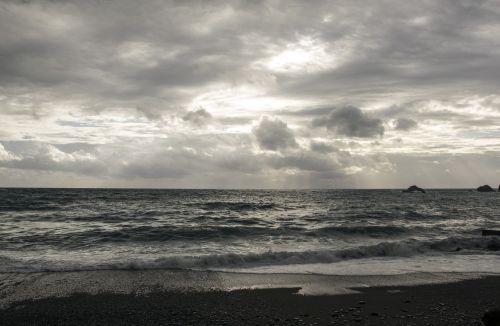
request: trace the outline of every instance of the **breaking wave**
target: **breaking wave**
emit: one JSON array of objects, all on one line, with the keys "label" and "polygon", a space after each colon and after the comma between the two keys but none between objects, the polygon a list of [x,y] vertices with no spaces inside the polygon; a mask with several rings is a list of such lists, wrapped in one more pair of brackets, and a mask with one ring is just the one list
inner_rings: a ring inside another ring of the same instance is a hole
[{"label": "breaking wave", "polygon": [[221,268],[236,268],[301,264],[332,263],[348,260],[382,257],[409,257],[418,255],[467,254],[496,254],[500,249],[500,239],[496,237],[454,237],[431,241],[421,241],[413,239],[404,241],[384,242],[375,245],[363,246],[340,250],[283,251],[269,251],[262,253],[238,254],[232,253],[197,256],[172,256],[130,261],[125,259],[121,261],[107,262],[89,262],[85,264],[79,263],[62,265],[40,262],[32,263],[26,270],[26,265],[22,270],[16,267],[23,265],[18,262],[6,257],[0,257],[0,261],[4,266],[0,268],[0,272],[13,271],[61,271],[113,269],[126,270],[159,269],[196,269],[207,270]]},{"label": "breaking wave", "polygon": [[[270,265],[306,264],[317,263],[332,263],[344,260],[378,257],[408,257],[421,254],[438,253],[454,253],[473,250],[476,254],[481,251],[488,252],[500,250],[500,239],[493,237],[475,238],[449,238],[441,240],[431,241],[408,240],[397,242],[383,242],[375,245],[352,248],[341,250],[318,250],[298,252],[292,251],[284,251],[280,252],[270,251],[264,253],[240,255],[236,254],[230,254],[210,255],[198,257],[172,257],[156,259],[150,266],[141,266],[148,268],[199,268],[222,267],[244,267]],[[127,267],[142,268],[133,264]]]}]

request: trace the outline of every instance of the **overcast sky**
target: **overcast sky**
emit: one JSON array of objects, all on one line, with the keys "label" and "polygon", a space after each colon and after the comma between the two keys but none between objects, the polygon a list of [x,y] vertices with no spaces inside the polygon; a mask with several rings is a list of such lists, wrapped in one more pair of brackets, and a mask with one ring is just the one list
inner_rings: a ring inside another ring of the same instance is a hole
[{"label": "overcast sky", "polygon": [[373,188],[406,187],[414,183],[424,187],[475,187],[486,182],[498,187],[500,176],[500,0],[361,1],[257,1],[221,1],[49,0],[45,1],[0,1],[0,186],[252,188]]}]

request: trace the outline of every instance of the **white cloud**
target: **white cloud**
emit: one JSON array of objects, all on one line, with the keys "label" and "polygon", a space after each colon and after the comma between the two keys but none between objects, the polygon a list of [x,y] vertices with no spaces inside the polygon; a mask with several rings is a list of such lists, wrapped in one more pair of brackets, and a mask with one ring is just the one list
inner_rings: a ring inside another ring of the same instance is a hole
[{"label": "white cloud", "polygon": [[17,158],[16,156],[9,152],[4,148],[2,144],[0,144],[0,161],[9,161],[16,160]]}]

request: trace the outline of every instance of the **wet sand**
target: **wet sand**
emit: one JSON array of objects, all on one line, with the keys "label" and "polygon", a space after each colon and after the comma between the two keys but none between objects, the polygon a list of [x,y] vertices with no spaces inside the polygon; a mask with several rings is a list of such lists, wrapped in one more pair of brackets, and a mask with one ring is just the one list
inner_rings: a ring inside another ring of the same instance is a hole
[{"label": "wet sand", "polygon": [[297,294],[299,288],[284,288],[226,291],[217,290],[180,292],[167,290],[138,294],[103,293],[99,294],[74,294],[68,297],[54,297],[16,302],[0,311],[0,324],[5,325],[289,325],[476,325],[483,325],[481,318],[485,312],[500,307],[500,276],[491,276],[483,278],[444,284],[432,284],[413,286],[395,286],[360,288],[358,293],[331,295],[308,296]]}]

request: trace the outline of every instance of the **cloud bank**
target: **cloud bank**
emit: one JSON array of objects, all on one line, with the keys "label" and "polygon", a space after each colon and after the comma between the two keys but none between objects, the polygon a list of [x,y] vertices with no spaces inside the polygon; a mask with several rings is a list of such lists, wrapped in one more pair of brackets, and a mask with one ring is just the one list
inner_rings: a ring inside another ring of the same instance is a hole
[{"label": "cloud bank", "polygon": [[499,182],[500,124],[500,39],[500,2],[492,0],[471,1],[429,0],[409,4],[398,1],[278,1],[217,1],[47,0],[11,1],[0,1],[0,186],[55,186],[304,188],[403,187],[417,182],[424,187],[466,187]]}]

